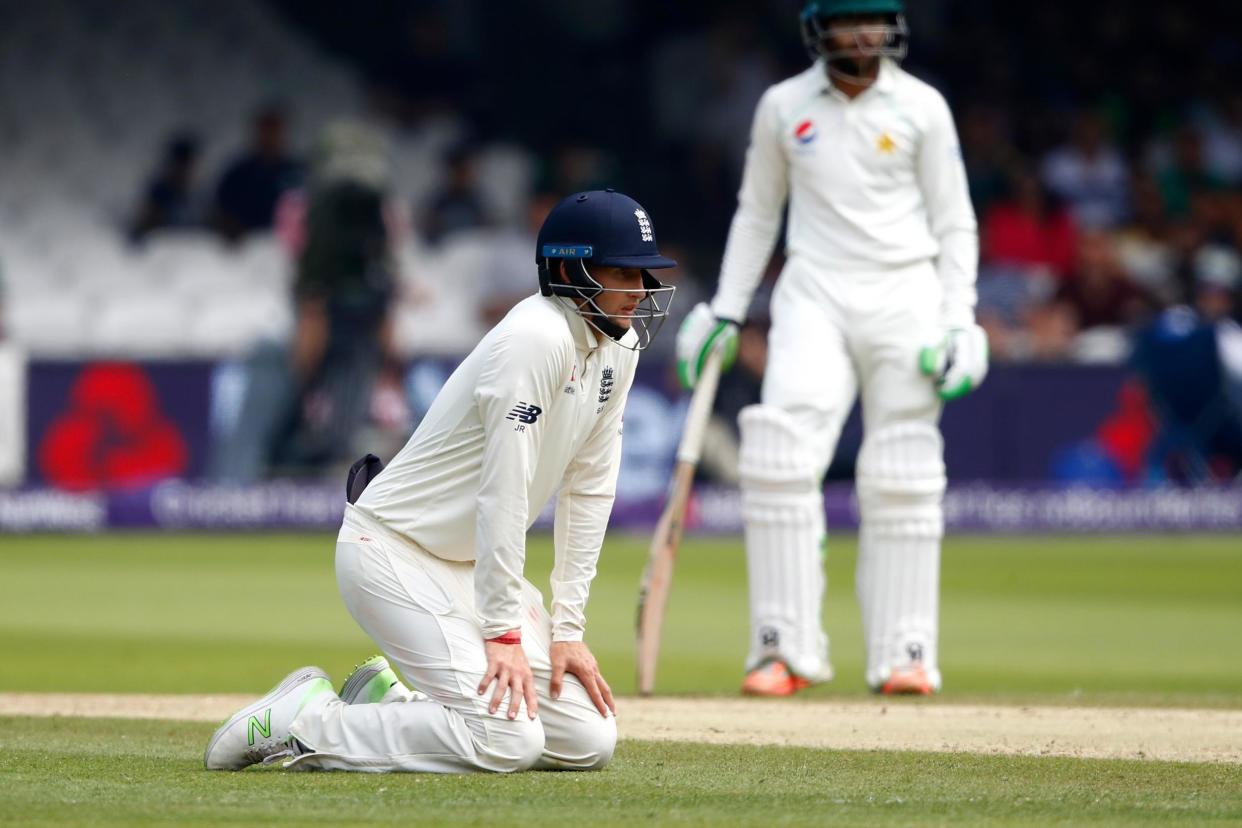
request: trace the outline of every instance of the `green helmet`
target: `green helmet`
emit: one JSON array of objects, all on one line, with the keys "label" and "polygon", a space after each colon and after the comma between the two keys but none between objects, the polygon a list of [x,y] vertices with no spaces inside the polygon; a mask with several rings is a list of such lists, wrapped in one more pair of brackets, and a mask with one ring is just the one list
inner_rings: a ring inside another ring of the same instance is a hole
[{"label": "green helmet", "polygon": [[[889,57],[900,61],[906,54],[908,30],[904,16],[904,3],[900,0],[808,0],[800,13],[800,19],[803,41],[813,59],[821,57],[830,62],[836,59],[853,57],[859,54]],[[847,15],[883,15],[891,19],[884,27],[885,41],[879,47],[848,49],[834,52],[826,42],[830,19]]]},{"label": "green helmet", "polygon": [[886,14],[904,14],[904,3],[899,0],[808,0],[803,9],[802,14],[803,19],[809,16],[828,17],[850,14],[865,14],[869,13]]}]

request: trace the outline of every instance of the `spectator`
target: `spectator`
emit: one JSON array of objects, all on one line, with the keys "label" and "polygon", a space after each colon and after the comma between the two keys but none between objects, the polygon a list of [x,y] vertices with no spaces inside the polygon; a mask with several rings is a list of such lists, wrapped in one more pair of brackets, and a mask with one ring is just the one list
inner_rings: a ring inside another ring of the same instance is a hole
[{"label": "spectator", "polygon": [[1116,236],[1118,255],[1123,267],[1130,275],[1136,284],[1153,296],[1161,305],[1166,306],[1182,301],[1183,291],[1177,276],[1178,256],[1173,240],[1173,228],[1170,223],[1159,184],[1153,176],[1140,172],[1133,177],[1131,186],[1132,200],[1131,220]]},{"label": "spectator", "polygon": [[1201,119],[1206,167],[1211,173],[1232,186],[1242,185],[1242,92],[1233,92]]},{"label": "spectator", "polygon": [[481,323],[485,329],[489,329],[499,322],[517,302],[535,293],[538,289],[537,270],[535,258],[537,233],[548,213],[560,199],[558,195],[548,192],[541,192],[534,195],[527,204],[525,225],[519,230],[506,231],[497,238],[488,266],[482,275],[479,310]]},{"label": "spectator", "polygon": [[546,168],[543,175],[544,189],[553,192],[568,193],[604,189],[614,186],[622,174],[617,158],[606,148],[594,146],[578,141],[569,140],[556,149],[547,160]]},{"label": "spectator", "polygon": [[1172,160],[1157,175],[1162,196],[1169,214],[1177,219],[1190,215],[1192,199],[1199,194],[1220,192],[1224,187],[1224,182],[1206,166],[1204,157],[1202,137],[1198,130],[1188,125],[1180,128],[1174,138]]},{"label": "spectator", "polygon": [[298,262],[294,291],[296,306],[292,364],[302,403],[291,432],[273,450],[276,464],[313,468],[351,459],[354,434],[367,422],[376,389],[400,388],[400,371],[392,351],[390,307],[396,286],[390,234],[385,218],[385,200],[389,171],[385,144],[376,133],[360,124],[341,122],[330,125],[319,140],[309,193],[305,247]]},{"label": "spectator", "polygon": [[188,228],[198,226],[201,222],[199,196],[196,179],[200,152],[199,139],[191,133],[185,132],[173,136],[167,143],[162,157],[143,194],[130,226],[130,238],[137,243],[151,231],[162,228]]},{"label": "spectator", "polygon": [[1053,150],[1045,159],[1042,166],[1042,178],[1049,189],[1067,203],[1080,227],[1086,229],[1118,227],[1126,218],[1128,195],[1127,189],[1128,171],[1122,154],[1108,141],[1105,122],[1097,112],[1085,111],[1077,119],[1070,142]]},{"label": "spectator", "polygon": [[459,145],[450,150],[445,159],[446,180],[440,190],[429,198],[422,223],[425,238],[432,246],[437,246],[452,234],[489,225],[490,220],[477,187],[477,159],[469,146]]},{"label": "spectator", "polygon": [[1060,361],[1068,358],[1073,340],[1078,328],[1078,321],[1074,310],[1067,303],[1053,302],[1033,310],[1024,317],[1022,327],[1009,333],[1009,338],[998,340],[989,329],[990,346],[999,350],[1007,357],[1013,359],[1044,361]]},{"label": "spectator", "polygon": [[1021,166],[1010,172],[1006,197],[992,206],[984,216],[981,244],[981,257],[987,264],[1018,268],[1030,272],[1044,272],[1059,281],[1067,276],[1074,264],[1076,254],[1077,230],[1073,219],[1052,194],[1043,187],[1033,169]]},{"label": "spectator", "polygon": [[[385,194],[390,169],[382,140],[368,128],[352,123],[336,123],[327,128],[318,146],[308,195],[303,248],[298,262],[295,288],[295,328],[288,346],[264,345],[249,359],[247,392],[236,429],[222,440],[213,473],[219,478],[249,483],[274,467],[293,473],[315,473],[334,463],[351,460],[355,435],[368,421],[377,402],[387,411],[401,408],[399,369],[392,354],[389,311],[395,284],[391,252],[391,234],[385,216]],[[391,422],[394,428],[405,428],[405,423]],[[400,410],[388,419],[403,419]]]},{"label": "spectator", "polygon": [[1098,327],[1122,327],[1136,321],[1152,304],[1148,296],[1135,286],[1121,265],[1112,236],[1099,230],[1084,233],[1081,239],[1075,271],[1057,292],[1055,302],[1065,307],[1072,315],[1076,330],[1083,331]]},{"label": "spectator", "polygon": [[975,104],[964,109],[960,126],[960,139],[972,200],[977,215],[986,216],[994,203],[1012,193],[1012,168],[1019,160],[1007,134],[1004,113],[999,107]]},{"label": "spectator", "polygon": [[1195,256],[1193,265],[1195,281],[1194,305],[1199,317],[1211,324],[1230,319],[1233,314],[1239,289],[1242,285],[1242,261],[1237,252],[1230,248],[1218,245],[1208,245],[1200,249]]},{"label": "spectator", "polygon": [[1151,447],[1152,465],[1164,475],[1193,483],[1234,481],[1242,470],[1242,329],[1231,317],[1242,281],[1242,258],[1230,248],[1215,245],[1202,248],[1194,258],[1195,289],[1193,307],[1180,306],[1167,310],[1139,334],[1132,362],[1144,381],[1160,419],[1160,429]]},{"label": "spectator", "polygon": [[236,241],[248,233],[270,229],[273,224],[276,205],[282,194],[300,185],[304,166],[290,154],[287,145],[287,116],[283,109],[275,105],[270,105],[257,112],[252,124],[251,144],[248,150],[229,165],[218,183],[215,197],[213,226],[228,241]]},{"label": "spectator", "polygon": [[1033,169],[1020,164],[1009,171],[1006,197],[994,204],[983,217],[981,239],[981,263],[978,286],[978,319],[990,337],[994,354],[1001,359],[1019,357],[1032,346],[1021,334],[1037,308],[1045,304],[1072,269],[1076,257],[1077,231],[1071,216],[1041,184]]}]

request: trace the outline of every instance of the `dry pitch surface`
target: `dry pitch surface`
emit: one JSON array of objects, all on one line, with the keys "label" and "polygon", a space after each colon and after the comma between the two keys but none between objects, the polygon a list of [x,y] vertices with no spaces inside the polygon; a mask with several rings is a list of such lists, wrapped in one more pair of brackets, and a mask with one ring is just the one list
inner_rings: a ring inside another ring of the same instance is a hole
[{"label": "dry pitch surface", "polygon": [[[678,697],[649,699],[627,698],[620,700],[618,722],[622,738],[730,744],[765,744],[840,749],[871,749],[1009,755],[1242,763],[1242,711],[1134,708],[1083,708],[1040,706],[997,706],[875,701],[865,702],[783,701]],[[177,695],[0,693],[0,716],[70,716],[219,722],[254,697],[243,695]]]}]

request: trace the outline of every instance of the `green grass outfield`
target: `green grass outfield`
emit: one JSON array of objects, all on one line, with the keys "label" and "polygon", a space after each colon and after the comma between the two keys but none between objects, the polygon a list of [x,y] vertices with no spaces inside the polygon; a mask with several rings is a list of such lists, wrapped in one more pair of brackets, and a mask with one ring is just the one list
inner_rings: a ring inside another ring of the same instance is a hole
[{"label": "green grass outfield", "polygon": [[202,772],[200,755],[212,725],[79,719],[14,719],[5,721],[0,753],[0,824],[288,824],[550,826],[741,825],[824,825],[899,826],[915,824],[976,825],[1162,825],[1180,822],[1225,824],[1242,820],[1242,770],[1240,766],[749,747],[715,747],[674,743],[622,742],[611,766],[595,774],[531,773],[502,777],[283,773],[275,768],[252,769],[238,774]]},{"label": "green grass outfield", "polygon": [[[529,774],[516,778],[280,774],[269,770],[217,775],[198,771],[210,724],[11,718],[0,720],[0,823],[74,822],[157,823],[281,821],[553,824],[559,822],[721,824],[1128,824],[1172,821],[1242,821],[1242,766],[663,744],[625,741],[610,769],[598,774]],[[343,611],[332,580],[332,535],[216,535],[0,536],[0,691],[262,693],[296,665],[318,663],[339,679],[373,648]],[[953,538],[946,544],[942,591],[942,665],[947,687],[937,703],[971,702],[1242,707],[1242,544],[1237,537],[1132,537],[1128,538]],[[658,685],[664,692],[733,695],[739,682],[747,622],[744,559],[738,539],[688,541],[679,559]],[[632,692],[634,599],[647,539],[613,536],[606,547],[589,610],[588,640],[617,692]],[[830,544],[827,618],[838,680],[805,696],[863,698],[861,637],[853,591],[853,540],[838,536]],[[551,556],[546,538],[532,541],[528,570],[537,584],[545,584]]]},{"label": "green grass outfield", "polygon": [[[339,677],[375,649],[344,611],[333,580],[333,536],[325,535],[138,535],[0,537],[0,691],[135,691],[165,693],[247,692],[265,690],[292,668],[313,662]],[[953,538],[945,546],[942,581],[942,664],[946,700],[1242,707],[1242,539],[1234,537],[1134,537],[1130,538]],[[679,558],[667,621],[658,686],[661,692],[733,695],[739,685],[748,621],[743,555],[738,539],[688,541]],[[592,592],[587,637],[613,687],[621,694],[633,692],[635,593],[646,553],[644,538],[613,537],[607,543]],[[805,694],[810,697],[864,697],[862,642],[852,576],[855,552],[853,538],[832,539],[826,617],[838,680]],[[552,556],[547,538],[532,540],[527,571],[545,589]]]}]

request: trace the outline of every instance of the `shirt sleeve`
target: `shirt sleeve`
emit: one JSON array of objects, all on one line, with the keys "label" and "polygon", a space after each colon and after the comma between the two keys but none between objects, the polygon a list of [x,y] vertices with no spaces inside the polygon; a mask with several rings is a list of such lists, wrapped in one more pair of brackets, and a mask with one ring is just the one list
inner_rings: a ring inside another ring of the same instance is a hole
[{"label": "shirt sleeve", "polygon": [[581,641],[584,635],[586,606],[613,503],[621,456],[624,405],[633,380],[634,368],[631,362],[624,388],[609,401],[580,451],[567,468],[557,500],[554,525],[555,559],[551,577],[553,641]]},{"label": "shirt sleeve", "polygon": [[932,235],[940,242],[936,268],[942,285],[941,321],[947,328],[973,324],[976,301],[976,282],[979,247],[977,222],[970,197],[962,153],[949,107],[941,95],[933,92],[929,122],[921,141],[917,162],[917,175],[926,206]]},{"label": "shirt sleeve", "polygon": [[783,144],[779,115],[772,88],[760,100],[755,113],[738,202],[727,239],[718,288],[711,305],[713,311],[718,317],[744,322],[750,303],[775,245],[788,193],[788,162]]},{"label": "shirt sleeve", "polygon": [[536,332],[514,332],[497,340],[482,369],[475,395],[485,435],[479,491],[477,498],[475,592],[476,610],[485,638],[492,638],[521,627],[520,595],[524,566],[526,533],[529,523],[528,492],[536,470],[546,420],[541,416],[552,402],[564,367],[563,347]]}]

